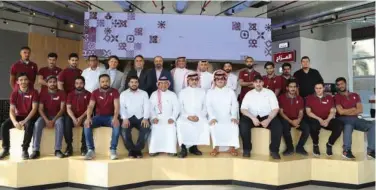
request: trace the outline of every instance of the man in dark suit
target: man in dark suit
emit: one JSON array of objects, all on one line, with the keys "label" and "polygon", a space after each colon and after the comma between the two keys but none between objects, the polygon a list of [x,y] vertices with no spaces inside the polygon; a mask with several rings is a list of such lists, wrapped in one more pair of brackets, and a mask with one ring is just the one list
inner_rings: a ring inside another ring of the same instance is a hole
[{"label": "man in dark suit", "polygon": [[125,90],[129,88],[128,85],[131,76],[137,76],[139,80],[139,86],[138,88],[142,90],[147,91],[147,80],[146,78],[148,73],[146,69],[144,69],[144,57],[141,55],[137,55],[134,60],[134,68],[131,69],[128,73],[125,86]]},{"label": "man in dark suit", "polygon": [[170,83],[169,90],[172,91],[173,91],[173,80],[170,71],[167,70],[163,68],[163,58],[160,56],[156,56],[154,59],[154,63],[155,67],[149,71],[146,78],[147,82],[147,91],[149,95],[149,96],[155,91],[158,89],[157,84],[158,79],[164,76],[168,79]]}]

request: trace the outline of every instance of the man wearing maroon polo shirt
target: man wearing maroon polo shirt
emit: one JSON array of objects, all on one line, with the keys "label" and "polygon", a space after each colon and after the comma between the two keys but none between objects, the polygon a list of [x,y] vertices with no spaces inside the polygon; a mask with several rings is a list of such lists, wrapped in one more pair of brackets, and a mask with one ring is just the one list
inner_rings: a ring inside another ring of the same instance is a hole
[{"label": "man wearing maroon polo shirt", "polygon": [[293,79],[287,80],[287,86],[288,92],[280,95],[278,99],[280,108],[279,111],[280,118],[283,128],[283,135],[287,148],[282,154],[286,156],[294,153],[294,148],[291,135],[290,128],[295,128],[302,132],[298,143],[296,149],[296,153],[303,155],[308,155],[304,148],[304,145],[309,137],[310,129],[307,123],[303,119],[304,103],[303,98],[297,95],[297,82]]},{"label": "man wearing maroon polo shirt", "polygon": [[0,154],[0,160],[3,159],[9,155],[10,141],[10,137],[9,130],[15,127],[20,130],[24,129],[25,131],[22,147],[22,159],[29,159],[28,149],[32,138],[35,119],[35,116],[37,112],[38,102],[38,92],[32,88],[29,88],[29,81],[26,73],[18,73],[16,79],[17,77],[18,90],[12,91],[10,98],[10,106],[9,115],[10,117],[1,124],[2,144],[3,151]]},{"label": "man wearing maroon polo shirt", "polygon": [[78,65],[79,58],[77,54],[75,53],[71,53],[69,56],[68,63],[69,61],[69,67],[60,72],[60,73],[58,76],[58,89],[63,90],[67,93],[67,94],[75,89],[74,83],[75,85],[75,79],[82,74],[82,70],[81,70],[77,67]]},{"label": "man wearing maroon polo shirt", "polygon": [[352,153],[351,149],[352,139],[352,133],[354,129],[360,131],[367,133],[367,141],[368,145],[367,150],[367,155],[372,158],[375,158],[375,122],[361,119],[357,116],[363,112],[363,107],[361,102],[360,97],[357,93],[349,92],[346,87],[347,83],[345,78],[340,77],[336,79],[336,85],[339,92],[335,97],[335,101],[337,110],[338,119],[344,123],[343,140],[343,152],[342,157],[349,159],[354,159],[355,157]]},{"label": "man wearing maroon polo shirt", "polygon": [[[95,150],[92,129],[98,127],[103,126],[112,127],[112,136],[110,150],[110,156],[111,160],[117,159],[117,155],[116,151],[118,143],[120,132],[120,124],[119,119],[120,109],[119,94],[118,90],[110,87],[110,76],[107,74],[103,74],[99,76],[100,88],[92,92],[91,98],[89,104],[87,111],[87,118],[85,122],[85,126],[84,130],[88,151],[85,156],[85,160],[90,160],[94,159],[95,155]],[[92,119],[92,115],[94,107],[96,107],[96,114]]]},{"label": "man wearing maroon polo shirt", "polygon": [[238,98],[241,105],[242,100],[247,93],[247,92],[253,89],[254,87],[253,83],[254,79],[255,76],[260,75],[260,73],[254,70],[253,66],[254,62],[254,59],[251,57],[247,57],[245,60],[245,62],[246,68],[243,70],[239,72],[239,83],[241,87],[241,91]]},{"label": "man wearing maroon polo shirt", "polygon": [[[73,153],[72,140],[73,142],[73,137],[72,127],[82,127],[86,118],[87,108],[89,104],[91,93],[85,89],[85,80],[83,76],[78,76],[75,81],[75,90],[69,93],[67,97],[67,112],[69,116],[65,118],[64,134],[67,145],[67,149],[64,156],[71,156]],[[81,155],[84,156],[87,151],[84,133],[83,129],[81,140]]]},{"label": "man wearing maroon polo shirt", "polygon": [[270,62],[268,62],[264,65],[264,69],[266,70],[267,75],[263,76],[264,87],[269,89],[273,91],[277,97],[278,97],[281,91],[282,85],[282,79],[280,76],[276,76],[275,73],[275,67],[274,63]]},{"label": "man wearing maroon polo shirt", "polygon": [[283,93],[287,92],[287,80],[290,80],[288,79],[293,78],[291,74],[291,64],[289,63],[283,63],[282,68],[282,72],[281,79],[282,77],[281,88],[281,93]]},{"label": "man wearing maroon polo shirt", "polygon": [[324,95],[324,84],[321,80],[314,85],[315,94],[309,95],[306,99],[306,103],[307,121],[311,128],[311,136],[313,143],[313,156],[320,156],[319,143],[319,133],[321,128],[332,131],[330,136],[326,145],[326,153],[329,157],[333,155],[332,151],[332,147],[341,134],[343,129],[343,123],[335,118],[336,110],[334,106],[334,100],[331,95]]},{"label": "man wearing maroon polo shirt", "polygon": [[46,80],[48,86],[48,90],[40,94],[39,112],[40,116],[35,124],[33,135],[33,152],[30,156],[30,159],[35,159],[39,158],[40,154],[39,150],[42,136],[43,128],[46,127],[49,129],[55,128],[55,156],[62,159],[65,155],[61,152],[63,135],[64,133],[64,119],[63,115],[65,111],[65,102],[66,96],[63,90],[57,90],[57,80],[56,76],[49,76]]},{"label": "man wearing maroon polo shirt", "polygon": [[29,87],[34,88],[34,84],[36,79],[37,71],[38,73],[38,68],[37,64],[31,61],[30,62],[31,49],[28,47],[22,47],[20,51],[21,59],[12,65],[10,71],[10,85],[12,89],[16,88],[19,86],[16,82],[16,78],[17,74],[22,73],[26,73],[27,76],[29,81]]},{"label": "man wearing maroon polo shirt", "polygon": [[38,82],[41,86],[41,92],[46,91],[48,91],[47,82],[45,81],[47,77],[53,75],[53,76],[57,76],[62,70],[62,69],[56,66],[56,63],[58,56],[56,53],[50,53],[49,52],[47,61],[49,66],[41,68],[38,73]]}]

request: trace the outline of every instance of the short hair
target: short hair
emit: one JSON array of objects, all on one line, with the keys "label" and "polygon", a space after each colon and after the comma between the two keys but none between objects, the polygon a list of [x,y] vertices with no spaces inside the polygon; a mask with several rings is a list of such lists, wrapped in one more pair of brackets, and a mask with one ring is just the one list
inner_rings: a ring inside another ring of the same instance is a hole
[{"label": "short hair", "polygon": [[20,48],[20,51],[25,50],[31,51],[31,48],[27,46],[24,46]]},{"label": "short hair", "polygon": [[232,62],[226,62],[223,64],[223,68],[226,64],[230,64],[228,65],[232,66]]},{"label": "short hair", "polygon": [[251,59],[252,59],[253,62],[254,60],[254,58],[250,56],[246,56],[244,60]]},{"label": "short hair", "polygon": [[114,59],[118,61],[119,62],[120,61],[118,57],[116,55],[112,55],[108,57],[108,61],[112,59]]},{"label": "short hair", "polygon": [[138,58],[142,58],[140,59],[144,60],[144,57],[141,55],[136,55],[134,59]]},{"label": "short hair", "polygon": [[69,53],[69,58],[67,59],[75,58],[79,59],[79,57],[77,53],[71,53],[70,55]]},{"label": "short hair", "polygon": [[263,79],[261,75],[256,75],[253,79],[253,81],[260,80],[263,82]]},{"label": "short hair", "polygon": [[275,66],[273,62],[266,62],[264,66],[264,69],[268,68],[266,67],[268,66],[272,66],[274,69]]},{"label": "short hair", "polygon": [[95,55],[93,54],[88,56],[88,60],[90,60],[90,58],[95,58],[95,60],[98,60],[98,57]]},{"label": "short hair", "polygon": [[28,79],[27,73],[23,72],[19,73],[16,75],[17,80],[21,77],[26,76]]},{"label": "short hair", "polygon": [[316,82],[314,86],[318,85],[319,84],[323,85],[324,87],[324,82],[320,80],[321,81]]},{"label": "short hair", "polygon": [[285,67],[289,67],[291,70],[291,66],[292,67],[290,63],[283,63],[282,65],[282,69]]},{"label": "short hair", "polygon": [[336,84],[341,81],[344,81],[342,82],[347,83],[346,79],[343,77],[338,77],[335,81]]},{"label": "short hair", "polygon": [[98,79],[100,80],[101,78],[106,77],[110,79],[110,76],[107,74],[101,74]]},{"label": "short hair", "polygon": [[75,81],[78,80],[82,80],[85,85],[85,78],[82,76],[77,76],[75,80]]},{"label": "short hair", "polygon": [[301,61],[304,59],[308,59],[309,62],[310,60],[311,59],[307,56],[303,56],[301,59]]},{"label": "short hair", "polygon": [[49,58],[53,58],[57,59],[58,57],[58,55],[56,53],[52,52],[50,53],[49,53],[47,57]]},{"label": "short hair", "polygon": [[136,75],[132,76],[128,76],[128,82],[129,82],[133,79],[137,80],[138,81],[139,80],[138,76],[134,76]]},{"label": "short hair", "polygon": [[47,76],[46,80],[45,78],[46,82],[47,82],[52,79],[55,79],[57,82],[57,76],[53,75],[48,75],[50,76]]},{"label": "short hair", "polygon": [[292,83],[293,83],[297,84],[297,80],[293,78],[291,78],[287,80],[287,82],[286,86],[288,86]]}]

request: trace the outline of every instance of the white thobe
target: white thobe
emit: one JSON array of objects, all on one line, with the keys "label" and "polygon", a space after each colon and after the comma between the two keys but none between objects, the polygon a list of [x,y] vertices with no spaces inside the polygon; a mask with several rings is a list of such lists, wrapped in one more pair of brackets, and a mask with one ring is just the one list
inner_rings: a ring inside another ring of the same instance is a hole
[{"label": "white thobe", "polygon": [[[209,127],[206,115],[207,115],[206,107],[205,102],[205,90],[201,88],[195,88],[187,87],[181,91],[179,95],[180,109],[181,110],[180,115],[177,121],[177,132],[179,147],[183,144],[187,146],[194,145],[210,145],[210,134]],[[200,119],[196,122],[188,120],[188,116],[196,116]]]},{"label": "white thobe", "polygon": [[239,148],[239,130],[238,125],[232,122],[231,119],[238,119],[238,112],[239,106],[236,97],[235,93],[233,90],[226,87],[220,88],[216,87],[216,88],[208,90],[206,97],[206,103],[209,120],[210,121],[214,119],[218,121],[216,124],[210,127],[211,137],[214,149],[217,146],[222,146],[232,147]]},{"label": "white thobe", "polygon": [[231,89],[235,91],[236,92],[238,85],[238,78],[235,74],[231,73],[229,73],[228,76],[227,82],[226,86]]},{"label": "white thobe", "polygon": [[207,72],[199,72],[200,80],[200,84],[201,88],[205,89],[205,91],[209,90],[212,86],[213,76],[213,74],[206,71]]},{"label": "white thobe", "polygon": [[[153,92],[150,98],[150,104],[151,108],[150,117],[152,122],[156,117],[159,121],[157,125],[152,123],[151,128],[151,134],[149,146],[149,153],[157,153],[161,152],[168,153],[175,153],[177,152],[176,148],[177,140],[175,123],[180,111],[179,103],[176,94],[173,92],[168,90],[161,93],[161,98],[162,110],[159,110],[158,101],[158,91]],[[173,124],[168,124],[169,119],[175,120]]]},{"label": "white thobe", "polygon": [[175,68],[173,72],[174,88],[174,92],[177,94],[179,94],[181,90],[185,87],[185,80],[187,73],[188,75],[189,70],[185,68]]}]

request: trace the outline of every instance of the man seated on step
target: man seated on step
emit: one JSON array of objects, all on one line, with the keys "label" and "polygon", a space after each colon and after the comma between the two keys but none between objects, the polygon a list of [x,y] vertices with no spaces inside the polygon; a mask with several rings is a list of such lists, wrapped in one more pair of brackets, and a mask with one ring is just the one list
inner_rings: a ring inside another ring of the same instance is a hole
[{"label": "man seated on step", "polygon": [[51,129],[55,128],[55,156],[63,159],[64,155],[61,151],[62,147],[62,143],[64,132],[64,119],[63,115],[65,112],[65,106],[66,96],[64,91],[58,89],[57,84],[57,76],[52,75],[46,78],[48,90],[41,92],[40,97],[39,107],[38,109],[40,116],[35,124],[33,135],[33,152],[30,156],[30,159],[36,159],[40,157],[40,145],[42,136],[43,128]]},{"label": "man seated on step", "polygon": [[199,88],[198,86],[199,82],[199,78],[198,73],[191,71],[186,77],[186,79],[188,86],[179,93],[180,111],[181,109],[180,115],[177,121],[177,133],[179,145],[181,147],[181,151],[177,157],[183,158],[187,156],[187,148],[189,148],[189,152],[195,155],[202,155],[202,152],[198,150],[197,145],[210,145],[210,134],[209,127],[207,119],[207,114],[205,100],[205,89]]},{"label": "man seated on step", "polygon": [[151,127],[151,134],[149,146],[149,152],[150,156],[155,156],[161,153],[167,153],[171,156],[175,156],[177,151],[176,148],[177,140],[175,123],[180,111],[178,99],[175,93],[169,90],[170,82],[166,76],[161,76],[159,79],[157,84],[158,88],[155,92],[153,92],[150,98],[151,113],[150,118],[152,124]]},{"label": "man seated on step", "polygon": [[[287,93],[281,94],[278,98],[280,108],[279,112],[280,118],[281,123],[283,127],[283,136],[287,147],[283,154],[285,156],[293,154],[296,150],[296,153],[306,156],[309,154],[304,150],[304,146],[309,136],[310,132],[310,128],[303,118],[304,114],[304,102],[303,98],[297,95],[297,82],[293,79],[288,79],[287,82]],[[298,143],[295,150],[293,145],[291,134],[291,128],[294,128],[302,132]]]},{"label": "man seated on step", "polygon": [[[87,118],[85,122],[84,132],[88,151],[85,156],[85,160],[91,160],[95,158],[95,149],[93,137],[93,128],[95,128],[103,126],[112,128],[112,132],[110,150],[110,159],[114,160],[118,158],[116,151],[118,143],[120,132],[120,127],[119,116],[120,108],[119,93],[117,89],[110,87],[110,76],[107,74],[101,74],[99,77],[100,88],[93,91],[89,104],[87,111]],[[91,117],[95,106],[96,113],[94,117]]]},{"label": "man seated on step", "polygon": [[[67,143],[67,150],[65,153],[66,156],[71,156],[73,153],[73,149],[72,145],[73,139],[73,127],[83,127],[86,118],[87,112],[87,108],[90,101],[91,93],[85,89],[85,78],[82,76],[78,76],[75,81],[75,90],[69,93],[67,97],[67,113],[69,117],[66,117],[65,125],[64,130]],[[87,152],[86,142],[84,134],[84,130],[82,128],[81,141],[81,155],[84,156]]]},{"label": "man seated on step", "polygon": [[341,134],[343,129],[343,123],[335,118],[336,111],[333,96],[324,94],[324,84],[321,80],[314,85],[315,94],[307,96],[306,101],[307,124],[310,125],[311,136],[313,143],[313,155],[317,157],[320,156],[319,143],[319,133],[321,128],[332,131],[327,143],[326,144],[326,153],[328,157],[333,155],[332,151],[332,147]]},{"label": "man seated on step", "polygon": [[[127,85],[128,89],[122,92],[120,96],[120,114],[123,121],[122,123],[121,134],[124,144],[128,151],[128,157],[133,158],[143,158],[142,149],[144,149],[145,143],[149,134],[150,130],[149,126],[150,104],[148,95],[146,91],[139,89],[139,80],[136,74],[132,76],[128,77],[127,81],[129,81]],[[139,131],[139,134],[136,145],[133,143],[132,134],[132,129],[135,128]]]},{"label": "man seated on step", "polygon": [[242,102],[241,109],[242,115],[240,121],[240,132],[243,143],[243,157],[250,157],[250,153],[252,149],[251,136],[251,128],[256,127],[265,128],[270,130],[271,132],[270,155],[274,159],[280,159],[279,150],[281,140],[282,132],[282,124],[277,116],[279,109],[278,101],[276,95],[273,91],[263,87],[264,84],[263,79],[260,75],[254,77],[253,83],[254,89],[248,92],[245,96]]},{"label": "man seated on step", "polygon": [[367,133],[367,141],[368,145],[367,150],[367,155],[372,158],[375,158],[375,121],[369,121],[361,119],[357,116],[363,112],[363,108],[360,97],[357,93],[349,92],[346,87],[347,83],[345,78],[340,77],[335,80],[339,93],[335,95],[335,102],[337,111],[338,119],[344,123],[343,140],[343,152],[342,156],[348,159],[355,159],[355,157],[352,153],[351,149],[352,139],[352,133],[354,129],[360,131]]},{"label": "man seated on step", "polygon": [[28,77],[26,73],[19,73],[16,77],[16,82],[19,87],[11,93],[10,97],[10,101],[9,118],[4,121],[1,125],[2,142],[2,146],[3,150],[0,154],[0,160],[5,158],[5,157],[9,156],[10,140],[10,129],[15,127],[20,130],[24,130],[25,131],[23,139],[22,148],[22,159],[29,159],[28,149],[32,138],[34,125],[35,120],[38,107],[38,103],[39,97],[38,92],[32,88],[29,88],[29,81]]}]

